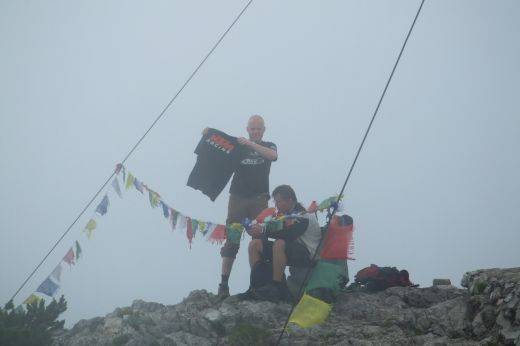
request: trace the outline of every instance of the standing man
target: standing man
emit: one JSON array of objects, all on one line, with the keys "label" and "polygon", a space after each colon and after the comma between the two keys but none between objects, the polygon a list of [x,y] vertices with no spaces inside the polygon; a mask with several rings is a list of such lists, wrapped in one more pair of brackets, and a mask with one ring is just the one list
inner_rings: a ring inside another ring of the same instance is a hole
[{"label": "standing man", "polygon": [[[261,141],[265,130],[264,119],[259,115],[254,115],[250,117],[247,125],[248,139],[242,137],[238,138],[238,143],[244,146],[245,148],[243,157],[235,171],[231,184],[227,218],[226,223],[230,224],[235,222],[240,223],[246,218],[255,219],[258,214],[268,206],[269,194],[269,177],[271,162],[277,161],[277,148],[274,143]],[[218,289],[218,296],[222,298],[229,296],[229,290],[228,281],[236,255],[239,249],[239,244],[235,244],[227,240],[221,249],[222,265],[221,282]]]}]

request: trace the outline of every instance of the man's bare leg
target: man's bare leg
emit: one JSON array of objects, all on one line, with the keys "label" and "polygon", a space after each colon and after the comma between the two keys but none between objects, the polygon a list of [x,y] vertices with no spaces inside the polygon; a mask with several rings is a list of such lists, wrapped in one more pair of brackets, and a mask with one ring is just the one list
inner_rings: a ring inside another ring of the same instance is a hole
[{"label": "man's bare leg", "polygon": [[261,255],[263,251],[263,243],[261,239],[252,239],[249,244],[248,252],[249,256],[249,260],[250,268],[252,269],[255,264],[261,260]]},{"label": "man's bare leg", "polygon": [[279,239],[274,242],[273,247],[273,281],[282,282],[283,278],[284,271],[287,264],[287,257],[285,253],[285,240]]},{"label": "man's bare leg", "polygon": [[226,275],[229,277],[230,274],[232,269],[233,264],[235,259],[231,257],[222,257],[222,275]]}]

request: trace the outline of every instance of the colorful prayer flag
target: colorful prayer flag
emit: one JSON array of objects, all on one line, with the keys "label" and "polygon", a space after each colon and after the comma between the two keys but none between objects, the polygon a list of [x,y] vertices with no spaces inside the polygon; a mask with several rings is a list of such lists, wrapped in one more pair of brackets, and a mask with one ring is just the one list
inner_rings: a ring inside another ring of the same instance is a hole
[{"label": "colorful prayer flag", "polygon": [[163,214],[165,218],[169,218],[170,214],[170,210],[168,206],[162,201],[160,203],[162,207],[163,211]]},{"label": "colorful prayer flag", "polygon": [[208,240],[208,238],[217,226],[218,225],[211,223],[213,222],[206,222],[205,224],[205,228],[204,235]]},{"label": "colorful prayer flag", "polygon": [[102,200],[99,204],[96,209],[96,212],[100,214],[100,215],[104,215],[106,214],[108,209],[109,203],[108,195],[105,195]]},{"label": "colorful prayer flag", "polygon": [[160,204],[161,201],[161,198],[159,194],[155,192],[154,193],[152,197],[152,202],[155,208],[156,207]]},{"label": "colorful prayer flag", "polygon": [[120,188],[119,181],[117,177],[115,177],[112,182],[112,186],[119,197],[122,198],[122,193]]},{"label": "colorful prayer flag", "polygon": [[176,227],[179,214],[178,212],[171,208],[170,209],[170,217],[169,219],[172,230],[173,231],[174,231]]},{"label": "colorful prayer flag", "polygon": [[40,297],[35,295],[36,294],[32,294],[22,303],[28,305],[30,304],[37,303],[43,299],[43,298]]},{"label": "colorful prayer flag", "polygon": [[181,230],[187,227],[188,221],[188,217],[184,216],[183,214],[179,213],[178,222],[178,226],[177,228],[181,229]]},{"label": "colorful prayer flag", "polygon": [[151,190],[147,190],[149,191],[149,201],[152,208],[156,208],[159,205],[160,201],[160,196],[155,192]]},{"label": "colorful prayer flag", "polygon": [[141,182],[136,178],[135,177],[133,183],[136,189],[143,194],[144,192],[144,188],[142,182]]},{"label": "colorful prayer flag", "polygon": [[216,225],[216,226],[210,234],[208,240],[213,243],[222,243],[226,238],[226,227],[223,225]]},{"label": "colorful prayer flag", "polygon": [[37,288],[36,292],[39,292],[51,297],[53,297],[56,292],[59,288],[59,286],[55,283],[48,277],[45,281],[41,283],[39,287]]},{"label": "colorful prayer flag", "polygon": [[[318,205],[318,209],[320,212],[326,209],[328,209],[334,206],[338,199],[338,197],[337,195],[328,198],[324,200]],[[343,197],[343,194],[340,198],[340,202]]]},{"label": "colorful prayer flag", "polygon": [[80,245],[78,241],[75,241],[75,249],[76,247],[75,255],[76,255],[75,257],[76,261],[79,259],[82,252],[81,246]]},{"label": "colorful prayer flag", "polygon": [[200,233],[204,236],[206,235],[207,230],[207,226],[206,222],[200,221],[198,221],[198,228]]},{"label": "colorful prayer flag", "polygon": [[97,227],[97,224],[95,220],[94,219],[90,219],[86,226],[84,230],[88,233],[87,234],[88,239],[91,239],[93,230]]},{"label": "colorful prayer flag", "polygon": [[346,280],[346,264],[345,260],[319,260],[314,268],[310,279],[306,287],[306,292],[309,292],[314,289],[321,288],[326,288],[330,289],[334,292],[337,292],[340,288],[340,284]]},{"label": "colorful prayer flag", "polygon": [[198,230],[199,225],[199,221],[194,219],[191,219],[192,227],[192,237],[195,237],[196,233]]},{"label": "colorful prayer flag", "polygon": [[192,227],[193,227],[191,218],[187,217],[186,218],[186,234],[189,241],[189,246],[191,250],[191,246],[193,237],[193,231]]},{"label": "colorful prayer flag", "polygon": [[323,323],[327,318],[331,310],[331,305],[309,295],[304,294],[296,307],[290,317],[289,321],[298,325],[303,328],[308,328],[314,326],[314,325]]},{"label": "colorful prayer flag", "polygon": [[75,261],[75,255],[73,250],[72,247],[71,247],[63,258],[63,262],[64,261],[70,265],[74,265],[75,264],[74,259]]},{"label": "colorful prayer flag", "polygon": [[126,181],[126,185],[125,187],[127,190],[131,188],[130,187],[134,185],[135,178],[129,171],[128,176]]},{"label": "colorful prayer flag", "polygon": [[61,277],[62,269],[61,263],[59,263],[55,268],[51,274],[50,276],[55,279],[55,281],[59,282],[61,281]]},{"label": "colorful prayer flag", "polygon": [[152,208],[156,207],[155,206],[153,203],[153,193],[150,189],[148,192],[149,196],[149,201]]}]

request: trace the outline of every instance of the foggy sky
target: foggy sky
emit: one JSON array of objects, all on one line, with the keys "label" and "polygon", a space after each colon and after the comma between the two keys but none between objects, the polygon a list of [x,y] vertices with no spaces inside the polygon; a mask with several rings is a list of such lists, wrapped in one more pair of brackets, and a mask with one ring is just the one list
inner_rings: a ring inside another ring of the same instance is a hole
[{"label": "foggy sky", "polygon": [[[520,124],[518,106],[520,71],[520,4],[516,1],[428,1],[427,0],[345,193],[345,208],[355,221],[355,261],[349,262],[350,275],[372,263],[408,269],[414,282],[429,287],[433,278],[448,278],[458,286],[464,272],[482,268],[519,266]],[[1,197],[0,202],[0,297],[4,305],[172,97],[247,1],[157,1],[149,3],[121,1],[5,1],[0,1],[0,168]],[[279,158],[271,168],[271,189],[280,184],[292,184],[304,205],[338,193],[420,1],[270,1],[255,1],[170,109],[127,162],[127,169],[161,195],[171,206],[194,218],[225,223],[228,187],[213,204],[206,196],[184,185],[196,159],[193,151],[203,128],[209,125],[236,136],[245,136],[246,119],[252,114],[263,114],[267,128],[264,139],[277,143]],[[135,298],[175,305],[194,288],[215,292],[220,278],[219,247],[195,238],[191,251],[183,232],[172,233],[160,210],[151,209],[146,197],[131,189],[121,200],[112,196],[108,214],[101,218],[91,242],[81,232],[102,195],[78,222],[15,300],[19,304],[45,279],[77,238],[84,251],[78,265],[63,271],[61,291],[68,299],[67,324],[111,312],[116,306],[128,306]],[[247,240],[244,240],[229,283],[233,294],[248,289]]]}]

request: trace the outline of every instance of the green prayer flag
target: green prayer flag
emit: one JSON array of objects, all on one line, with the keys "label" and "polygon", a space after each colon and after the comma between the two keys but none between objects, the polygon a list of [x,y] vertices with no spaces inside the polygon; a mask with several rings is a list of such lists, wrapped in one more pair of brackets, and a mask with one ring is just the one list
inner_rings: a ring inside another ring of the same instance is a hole
[{"label": "green prayer flag", "polygon": [[157,207],[159,205],[160,201],[160,196],[156,193],[154,191],[152,198],[152,205],[153,207]]},{"label": "green prayer flag", "polygon": [[76,250],[75,252],[76,258],[76,262],[79,259],[81,254],[82,250],[78,241],[75,241]]},{"label": "green prayer flag", "polygon": [[192,232],[192,236],[194,237],[197,231],[199,223],[198,220],[192,219],[191,218]]},{"label": "green prayer flag", "polygon": [[306,292],[310,291],[317,288],[328,288],[334,291],[338,291],[340,288],[340,284],[345,280],[346,272],[346,262],[343,260],[319,260],[313,271],[310,279],[306,287]]},{"label": "green prayer flag", "polygon": [[[338,196],[337,195],[328,198],[322,201],[318,206],[318,210],[321,211],[322,211],[329,208],[338,200]],[[343,194],[340,199],[340,201],[343,197]]]}]

